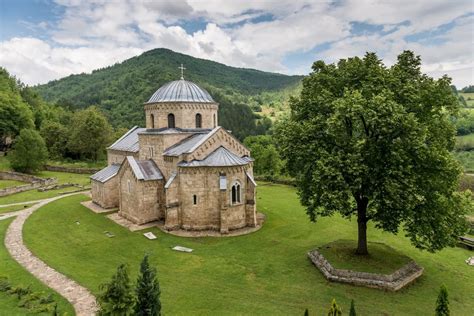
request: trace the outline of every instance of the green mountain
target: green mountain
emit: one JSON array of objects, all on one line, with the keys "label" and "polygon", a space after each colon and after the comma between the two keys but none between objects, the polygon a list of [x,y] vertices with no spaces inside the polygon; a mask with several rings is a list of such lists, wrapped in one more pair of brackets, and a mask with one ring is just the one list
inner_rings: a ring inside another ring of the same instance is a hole
[{"label": "green mountain", "polygon": [[302,76],[290,76],[251,69],[237,68],[211,61],[197,58],[160,48],[149,51],[112,66],[96,70],[89,74],[72,75],[33,88],[46,100],[73,109],[79,109],[92,105],[96,105],[105,112],[112,124],[117,127],[129,127],[133,125],[144,125],[143,103],[161,86],[167,82],[179,79],[180,75],[179,65],[183,63],[186,68],[185,78],[196,83],[209,91],[220,105],[220,125],[233,130],[239,138],[254,134],[264,133],[270,123],[251,111],[249,104],[260,105],[262,98],[271,101],[273,94],[276,102],[281,102],[281,91],[296,89],[300,84]]}]

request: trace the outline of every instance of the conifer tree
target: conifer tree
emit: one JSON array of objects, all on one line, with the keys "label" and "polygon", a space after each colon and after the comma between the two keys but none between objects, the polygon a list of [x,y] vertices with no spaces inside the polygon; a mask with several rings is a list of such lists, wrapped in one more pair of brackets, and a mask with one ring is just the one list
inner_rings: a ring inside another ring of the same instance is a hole
[{"label": "conifer tree", "polygon": [[351,303],[349,315],[350,316],[356,316],[355,305],[354,301],[352,298]]},{"label": "conifer tree", "polygon": [[152,316],[161,315],[160,289],[155,268],[150,267],[148,259],[148,255],[145,255],[141,263],[140,268],[140,272],[139,276],[137,280],[136,293],[136,303],[134,311],[134,315],[145,316]]},{"label": "conifer tree", "polygon": [[328,312],[328,316],[340,316],[342,315],[342,311],[338,305],[337,304],[335,299],[333,299],[331,305],[331,306]]},{"label": "conifer tree", "polygon": [[439,292],[436,304],[435,316],[448,316],[450,315],[449,306],[448,293],[447,289],[445,285],[442,285]]},{"label": "conifer tree", "polygon": [[130,283],[127,266],[123,264],[121,264],[109,283],[102,284],[99,288],[103,291],[98,298],[100,307],[99,315],[130,315],[133,305],[134,300]]},{"label": "conifer tree", "polygon": [[309,316],[309,312],[307,308],[306,307],[304,314],[304,316]]}]

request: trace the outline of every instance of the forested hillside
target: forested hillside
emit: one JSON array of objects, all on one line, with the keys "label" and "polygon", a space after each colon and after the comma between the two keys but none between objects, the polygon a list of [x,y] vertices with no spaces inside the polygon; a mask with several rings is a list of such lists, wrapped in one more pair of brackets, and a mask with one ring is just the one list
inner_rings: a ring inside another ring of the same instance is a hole
[{"label": "forested hillside", "polygon": [[232,129],[239,138],[249,135],[261,133],[270,123],[254,113],[248,105],[258,106],[262,105],[262,99],[271,104],[273,94],[276,101],[280,102],[281,90],[296,89],[301,81],[302,76],[289,76],[250,69],[234,68],[215,62],[196,58],[178,53],[165,49],[155,49],[115,65],[94,71],[90,74],[73,75],[33,88],[42,95],[45,100],[75,109],[84,108],[91,105],[96,105],[105,112],[112,124],[116,127],[127,127],[144,124],[143,104],[153,93],[157,89],[166,82],[179,79],[179,71],[178,66],[182,63],[186,67],[185,79],[193,81],[209,91],[220,105],[220,124],[227,128]]}]

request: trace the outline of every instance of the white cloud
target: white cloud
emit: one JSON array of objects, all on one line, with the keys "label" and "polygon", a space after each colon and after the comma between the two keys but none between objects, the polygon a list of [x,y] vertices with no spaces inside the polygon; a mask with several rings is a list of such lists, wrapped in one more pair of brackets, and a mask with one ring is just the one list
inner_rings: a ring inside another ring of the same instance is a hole
[{"label": "white cloud", "polygon": [[[310,2],[302,0],[222,1],[214,0],[162,1],[140,0],[111,1],[55,0],[65,9],[62,17],[54,26],[50,20],[32,26],[50,36],[46,41],[31,37],[13,38],[0,43],[0,64],[29,84],[42,83],[74,73],[86,72],[118,62],[157,47],[164,47],[195,56],[215,60],[229,65],[290,73],[306,73],[311,69],[303,67],[307,62],[288,70],[283,63],[284,58],[295,52],[307,52],[317,45],[327,42],[333,43],[329,49],[314,56],[315,60],[321,58],[331,61],[355,55],[362,55],[367,51],[376,51],[386,63],[392,63],[403,49],[412,49],[424,59],[424,70],[435,76],[446,72],[453,76],[456,84],[462,86],[473,82],[472,17],[458,18],[468,12],[470,1],[396,1],[348,0],[337,2]],[[456,21],[452,29],[437,36],[436,44],[409,42],[404,37],[420,32],[436,30],[440,25]],[[390,34],[381,33],[357,36],[350,33],[351,21],[382,25],[385,31],[395,29]],[[206,27],[189,35],[183,27],[185,22],[205,20]]]}]

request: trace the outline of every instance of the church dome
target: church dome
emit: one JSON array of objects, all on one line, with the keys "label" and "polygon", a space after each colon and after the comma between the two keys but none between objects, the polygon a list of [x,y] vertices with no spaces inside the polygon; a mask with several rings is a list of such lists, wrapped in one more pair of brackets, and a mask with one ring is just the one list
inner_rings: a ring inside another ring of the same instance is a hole
[{"label": "church dome", "polygon": [[211,96],[205,89],[201,88],[194,83],[183,79],[173,81],[166,84],[159,88],[150,98],[147,103],[155,103],[178,102],[188,102],[211,103],[215,103]]}]

